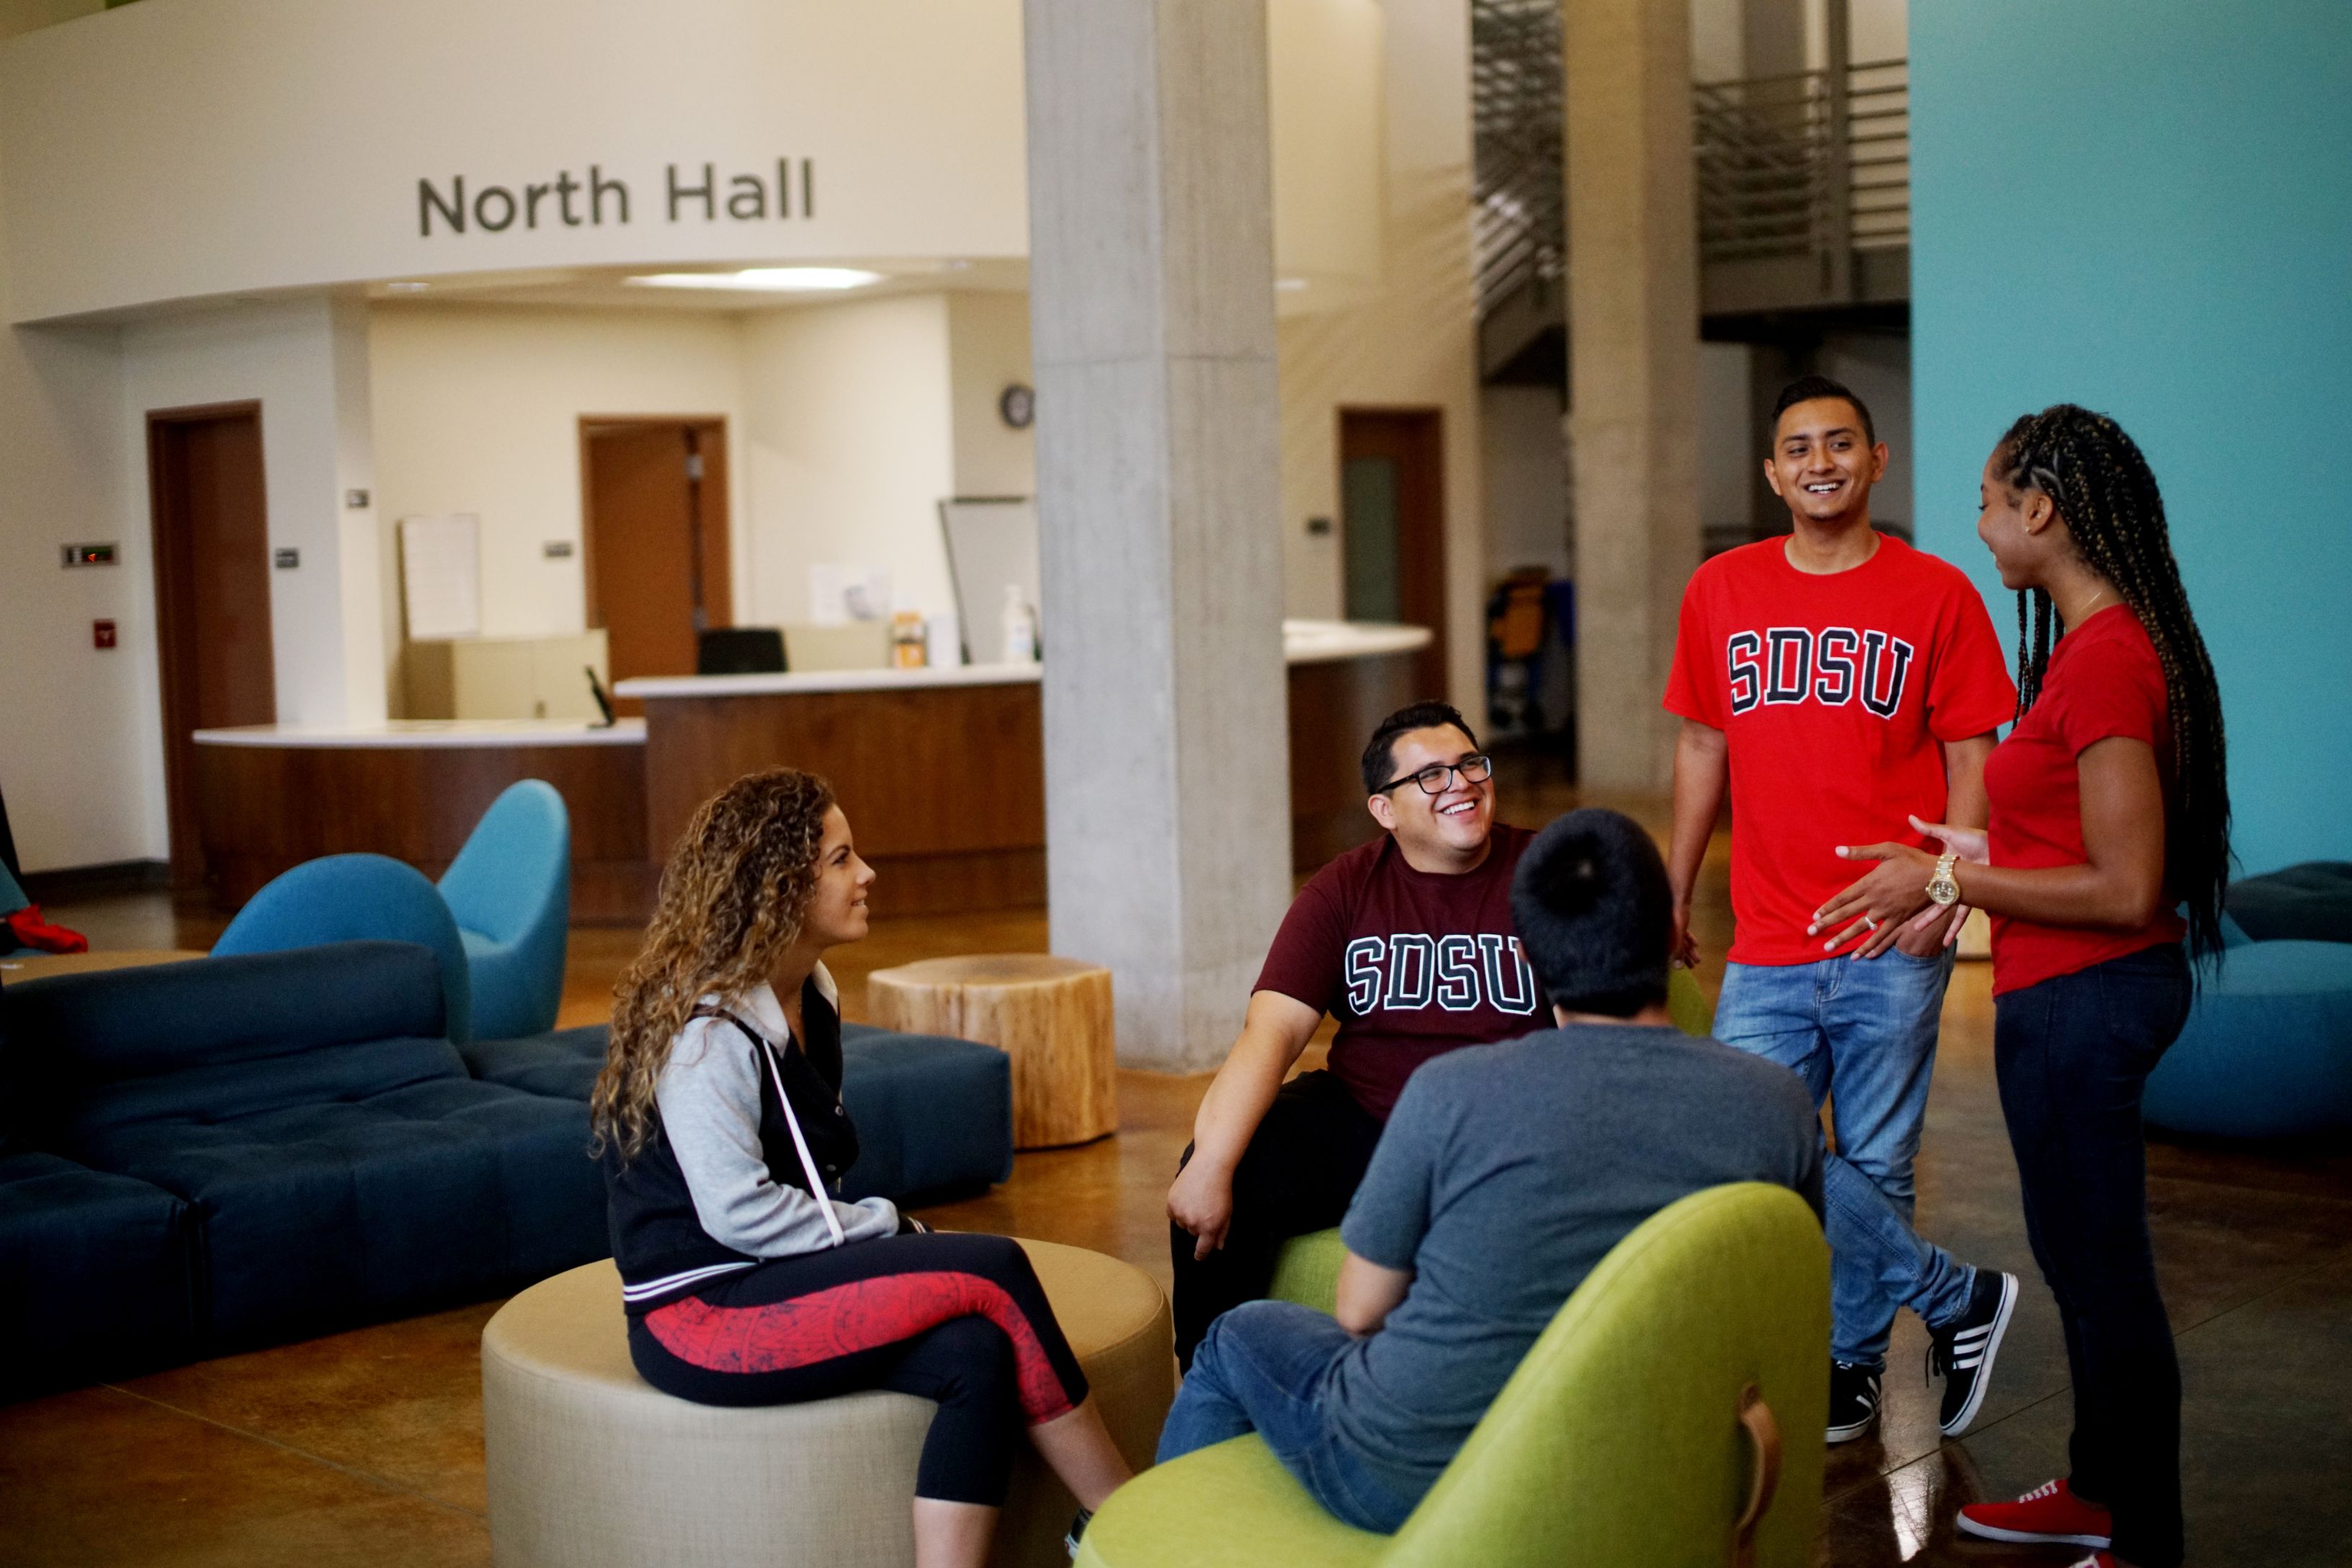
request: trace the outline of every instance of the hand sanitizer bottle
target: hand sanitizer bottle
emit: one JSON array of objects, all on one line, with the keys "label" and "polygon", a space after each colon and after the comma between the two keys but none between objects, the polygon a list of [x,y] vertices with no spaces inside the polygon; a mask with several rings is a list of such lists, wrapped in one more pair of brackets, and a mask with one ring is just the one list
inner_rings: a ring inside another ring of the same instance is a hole
[{"label": "hand sanitizer bottle", "polygon": [[1018,664],[1036,663],[1038,657],[1036,617],[1034,611],[1026,602],[1018,584],[1006,583],[1002,616],[1003,640],[1003,663]]}]

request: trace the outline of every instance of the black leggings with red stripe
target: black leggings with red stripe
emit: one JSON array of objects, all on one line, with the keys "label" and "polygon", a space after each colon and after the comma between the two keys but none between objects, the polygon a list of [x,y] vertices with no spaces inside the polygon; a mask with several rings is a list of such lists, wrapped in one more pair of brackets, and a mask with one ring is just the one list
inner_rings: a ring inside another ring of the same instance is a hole
[{"label": "black leggings with red stripe", "polygon": [[733,1406],[798,1403],[873,1388],[911,1394],[939,1404],[918,1468],[917,1497],[1001,1507],[1022,1429],[1067,1413],[1085,1399],[1088,1387],[1024,1252],[1015,1240],[986,1234],[914,1234],[862,1241],[820,1252],[771,1260],[721,1278],[692,1295],[629,1318],[630,1348],[636,1369],[655,1388],[694,1402]]}]

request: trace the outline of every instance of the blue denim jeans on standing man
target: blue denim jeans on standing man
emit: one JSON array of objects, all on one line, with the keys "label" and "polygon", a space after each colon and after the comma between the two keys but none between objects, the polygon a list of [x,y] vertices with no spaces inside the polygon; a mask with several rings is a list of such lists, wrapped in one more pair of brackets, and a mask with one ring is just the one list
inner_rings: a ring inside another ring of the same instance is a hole
[{"label": "blue denim jeans on standing man", "polygon": [[1907,1304],[1932,1328],[1944,1326],[1966,1310],[1975,1270],[1916,1235],[1911,1225],[1916,1193],[1914,1173],[1937,1041],[1940,1009],[1954,956],[1948,947],[1936,958],[1917,958],[1892,949],[1870,961],[1841,956],[1794,966],[1727,965],[1713,1030],[1717,1040],[1789,1067],[1803,1079],[1818,1109],[1833,1093],[1838,1149],[1823,1157],[1824,1228],[1832,1256],[1832,1356],[1839,1361],[1883,1369],[1895,1310]]},{"label": "blue denim jeans on standing man", "polygon": [[1325,1388],[1333,1367],[1357,1341],[1332,1318],[1306,1306],[1277,1301],[1256,1301],[1234,1308],[1214,1320],[1199,1345],[1163,1427],[1156,1460],[1162,1463],[1200,1448],[1255,1431],[1291,1475],[1332,1515],[1360,1529],[1392,1533],[1411,1513],[1427,1489],[1402,1476],[1386,1479],[1332,1430]]}]

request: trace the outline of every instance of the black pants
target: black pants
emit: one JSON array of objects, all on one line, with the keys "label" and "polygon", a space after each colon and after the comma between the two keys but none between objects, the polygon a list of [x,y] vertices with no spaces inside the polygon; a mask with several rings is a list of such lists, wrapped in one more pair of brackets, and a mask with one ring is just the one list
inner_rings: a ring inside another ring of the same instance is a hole
[{"label": "black pants", "polygon": [[1065,1415],[1086,1398],[1087,1385],[1020,1244],[997,1236],[922,1234],[887,1238],[757,1264],[628,1321],[632,1360],[648,1384],[694,1402],[733,1406],[796,1403],[874,1388],[908,1393],[940,1404],[919,1462],[917,1497],[1001,1507],[1025,1426]]},{"label": "black pants", "polygon": [[1171,1222],[1171,1241],[1174,1277],[1172,1309],[1178,1357],[1185,1368],[1213,1320],[1234,1306],[1265,1296],[1283,1241],[1339,1224],[1367,1168],[1382,1127],[1329,1072],[1313,1071],[1283,1084],[1234,1173],[1232,1217],[1223,1247],[1196,1262],[1194,1236]]},{"label": "black pants", "polygon": [[1996,1068],[2001,1101],[2020,1171],[2029,1240],[2061,1312],[2074,1396],[2071,1488],[2111,1511],[2115,1554],[2145,1568],[2178,1568],[2184,1552],[2179,1457],[2180,1383],[2174,1342],[2158,1287],[2147,1222],[2141,1103],[2145,1080],[2186,1021],[2192,989],[2183,952],[2169,945],[2117,958],[1999,998],[1996,1006]]}]

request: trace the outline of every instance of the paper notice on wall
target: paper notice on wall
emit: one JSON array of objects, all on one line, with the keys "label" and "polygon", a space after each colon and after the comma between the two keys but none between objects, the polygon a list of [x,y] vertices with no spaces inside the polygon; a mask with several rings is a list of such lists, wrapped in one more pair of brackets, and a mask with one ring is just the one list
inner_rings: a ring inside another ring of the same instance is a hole
[{"label": "paper notice on wall", "polygon": [[478,636],[481,629],[478,517],[471,513],[403,517],[399,524],[403,591],[407,636],[412,642]]},{"label": "paper notice on wall", "polygon": [[839,625],[857,622],[887,620],[893,609],[890,575],[887,570],[858,564],[820,564],[810,567],[810,622],[818,625]]}]

